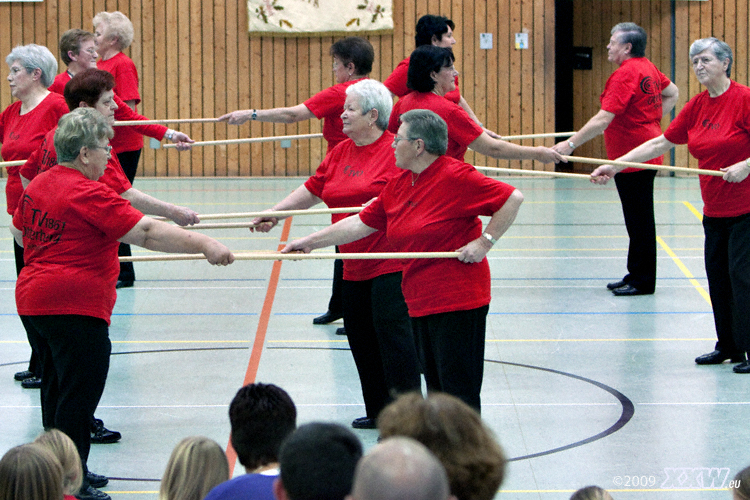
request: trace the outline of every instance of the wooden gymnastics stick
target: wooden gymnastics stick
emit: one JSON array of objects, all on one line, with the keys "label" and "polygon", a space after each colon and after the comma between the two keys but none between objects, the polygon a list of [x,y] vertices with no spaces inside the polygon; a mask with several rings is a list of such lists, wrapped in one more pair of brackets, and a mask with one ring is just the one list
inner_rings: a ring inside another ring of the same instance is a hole
[{"label": "wooden gymnastics stick", "polygon": [[513,140],[534,139],[539,138],[562,137],[568,137],[573,135],[577,132],[573,131],[574,132],[562,132],[550,133],[530,134],[526,135],[506,136],[501,136],[502,140],[510,141]]},{"label": "wooden gymnastics stick", "polygon": [[591,176],[588,174],[581,174],[561,172],[548,171],[526,170],[510,168],[503,168],[480,166],[474,166],[478,170],[483,170],[506,173],[525,175],[529,175],[553,177],[566,177],[590,180]]},{"label": "wooden gymnastics stick", "polygon": [[0,162],[0,168],[23,165],[27,161],[25,160],[19,160],[17,161],[8,161]]},{"label": "wooden gymnastics stick", "polygon": [[188,119],[163,119],[143,120],[121,121],[115,121],[114,126],[148,125],[172,123],[195,123],[218,122],[218,118],[190,118]]},{"label": "wooden gymnastics stick", "polygon": [[[380,259],[412,259],[435,258],[456,258],[461,253],[457,252],[410,252],[370,253],[293,253],[285,254],[269,252],[234,253],[235,260],[314,260],[355,259],[359,260]],[[120,262],[144,262],[167,261],[205,260],[205,256],[201,254],[164,254],[160,255],[120,257]]]},{"label": "wooden gymnastics stick", "polygon": [[724,172],[713,170],[696,169],[692,168],[669,166],[611,160],[571,156],[562,156],[570,162],[576,162],[600,165],[609,164],[619,166],[640,168],[644,169],[668,171],[698,175],[719,176],[723,176]]},{"label": "wooden gymnastics stick", "polygon": [[[307,134],[283,136],[275,136],[252,138],[205,141],[200,141],[190,144],[194,147],[198,146],[221,145],[248,143],[268,142],[286,140],[311,139],[320,138],[324,136],[319,133],[317,134]],[[174,148],[178,146],[175,144],[165,144],[163,148]]]},{"label": "wooden gymnastics stick", "polygon": [[[242,212],[236,213],[199,214],[198,217],[202,220],[211,220],[239,218],[272,217],[287,217],[301,215],[326,215],[342,213],[359,213],[364,207],[359,206],[355,207],[344,207],[329,209],[309,209],[295,210],[273,211]],[[152,217],[156,220],[168,220],[163,217]]]}]

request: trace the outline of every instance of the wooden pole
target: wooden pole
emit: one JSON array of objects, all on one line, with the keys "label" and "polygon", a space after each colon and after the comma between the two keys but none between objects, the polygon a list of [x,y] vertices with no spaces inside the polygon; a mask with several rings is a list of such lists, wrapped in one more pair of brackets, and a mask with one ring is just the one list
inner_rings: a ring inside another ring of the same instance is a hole
[{"label": "wooden pole", "polygon": [[[406,252],[376,253],[291,253],[285,254],[269,252],[234,253],[235,260],[320,260],[349,259],[367,260],[376,259],[414,259],[437,258],[457,258],[460,252]],[[119,257],[120,262],[147,262],[170,261],[204,260],[205,256],[201,254],[163,254],[159,255]]]},{"label": "wooden pole", "polygon": [[163,119],[143,120],[121,121],[115,121],[114,126],[148,125],[174,123],[203,123],[218,122],[218,118],[190,118],[188,119]]},{"label": "wooden pole", "polygon": [[505,173],[524,175],[555,177],[566,177],[590,180],[591,176],[588,174],[581,174],[549,171],[533,170],[525,170],[509,168],[504,168],[480,166],[474,166],[478,170],[482,170]]},{"label": "wooden pole", "polygon": [[[273,211],[242,212],[236,213],[198,214],[200,220],[214,220],[239,218],[272,217],[281,217],[279,218],[301,215],[326,215],[342,213],[359,213],[363,207],[359,206],[357,207],[344,207],[329,209],[309,209],[295,210]],[[152,217],[156,220],[168,220],[163,217]]]},{"label": "wooden pole", "polygon": [[[299,135],[277,136],[238,139],[203,141],[199,141],[191,144],[192,147],[201,146],[238,144],[245,143],[254,143],[287,140],[314,139],[323,137],[323,134],[303,134]],[[163,148],[175,148],[177,144],[165,144]]]},{"label": "wooden pole", "polygon": [[503,140],[507,141],[516,140],[532,139],[543,138],[566,137],[570,137],[576,133],[575,131],[571,132],[564,132],[548,133],[530,134],[526,135],[506,136],[501,136]]},{"label": "wooden pole", "polygon": [[723,176],[724,172],[713,170],[709,170],[670,166],[648,164],[644,163],[629,162],[612,160],[570,156],[562,156],[570,162],[575,162],[600,165],[608,164],[611,165],[656,170],[669,171],[696,175]]},{"label": "wooden pole", "polygon": [[16,161],[8,161],[0,162],[0,168],[4,168],[23,165],[27,161],[25,160],[20,160]]}]

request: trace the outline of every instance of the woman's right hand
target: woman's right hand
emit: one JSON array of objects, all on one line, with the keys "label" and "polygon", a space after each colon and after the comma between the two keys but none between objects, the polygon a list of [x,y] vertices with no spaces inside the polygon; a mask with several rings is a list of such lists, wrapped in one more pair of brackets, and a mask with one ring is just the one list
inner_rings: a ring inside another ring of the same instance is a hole
[{"label": "woman's right hand", "polygon": [[233,125],[240,125],[248,121],[252,117],[252,112],[248,110],[239,110],[220,116],[216,121],[223,122],[227,122]]},{"label": "woman's right hand", "polygon": [[563,158],[561,154],[551,148],[543,147],[540,146],[536,148],[538,152],[536,160],[544,163],[548,163],[552,162],[556,163],[563,162],[567,163],[567,160]]},{"label": "woman's right hand", "polygon": [[604,185],[617,173],[615,169],[612,165],[606,165],[606,164],[598,167],[591,173],[591,177],[590,181],[595,184]]},{"label": "woman's right hand", "polygon": [[306,253],[306,254],[311,252],[312,248],[308,246],[305,246],[304,239],[293,241],[288,244],[279,252],[283,254],[294,253]]}]

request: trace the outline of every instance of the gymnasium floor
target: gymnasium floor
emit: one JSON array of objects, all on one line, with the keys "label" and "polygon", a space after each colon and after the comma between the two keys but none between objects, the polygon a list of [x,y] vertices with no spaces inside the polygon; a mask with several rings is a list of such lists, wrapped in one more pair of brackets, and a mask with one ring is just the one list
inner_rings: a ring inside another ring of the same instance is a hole
[{"label": "gymnasium floor", "polygon": [[[627,238],[614,186],[599,187],[577,179],[523,178],[508,180],[526,195],[516,223],[490,253],[493,298],[488,323],[482,414],[512,459],[498,499],[567,499],[575,489],[593,483],[611,490],[615,499],[729,499],[728,482],[749,463],[750,377],[734,374],[730,366],[697,367],[693,357],[713,349],[715,337],[702,257],[701,200],[696,178],[656,178],[656,197],[659,281],[655,296],[615,298],[603,285],[624,275]],[[109,331],[114,345],[110,374],[97,416],[124,435],[117,445],[93,445],[89,465],[93,471],[113,478],[105,490],[116,500],[155,499],[161,476],[173,446],[186,435],[207,435],[225,446],[229,436],[227,405],[243,381],[273,382],[287,389],[299,407],[299,423],[323,419],[347,424],[364,413],[357,376],[346,342],[333,333],[340,324],[312,326],[312,318],[325,311],[330,291],[332,261],[241,261],[222,269],[200,262],[136,263],[137,285],[120,292]],[[14,269],[7,215],[3,209],[0,227],[0,452],[33,439],[41,430],[38,390],[23,390],[11,376],[26,366],[29,350],[14,304]],[[209,214],[267,209],[301,183],[303,179],[138,179],[134,186],[147,193]],[[237,251],[275,250],[281,242],[282,227],[260,236],[242,229],[206,231]],[[291,239],[326,226],[327,216],[298,216],[290,222]],[[368,449],[377,439],[377,431],[355,431]]]}]

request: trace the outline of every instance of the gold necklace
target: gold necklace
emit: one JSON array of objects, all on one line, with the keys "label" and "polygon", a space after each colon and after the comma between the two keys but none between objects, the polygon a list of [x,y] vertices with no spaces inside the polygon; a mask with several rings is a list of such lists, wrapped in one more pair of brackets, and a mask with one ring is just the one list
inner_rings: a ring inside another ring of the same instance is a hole
[{"label": "gold necklace", "polygon": [[416,177],[414,176],[414,172],[411,172],[412,180],[412,184],[411,182],[412,187],[413,187],[421,174],[421,172],[416,175]]}]

